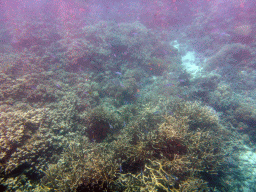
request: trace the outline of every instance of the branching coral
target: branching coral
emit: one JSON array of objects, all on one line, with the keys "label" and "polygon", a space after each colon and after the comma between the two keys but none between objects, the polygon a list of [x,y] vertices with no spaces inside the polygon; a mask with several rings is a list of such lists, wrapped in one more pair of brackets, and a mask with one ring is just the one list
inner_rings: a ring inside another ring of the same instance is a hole
[{"label": "branching coral", "polygon": [[123,126],[122,123],[122,117],[113,111],[109,108],[105,107],[97,107],[88,115],[87,119],[87,123],[88,127],[87,126],[86,132],[90,140],[91,141],[102,142],[110,133],[113,134],[116,130],[121,128]]},{"label": "branching coral", "polygon": [[107,145],[97,144],[91,144],[86,140],[80,140],[80,144],[72,143],[72,141],[67,149],[64,153],[62,159],[60,159],[58,163],[54,165],[50,165],[43,180],[44,186],[46,186],[57,191],[65,191],[70,190],[74,191],[78,186],[83,185],[85,189],[87,187],[89,188],[95,185],[99,185],[103,188],[104,184],[111,184],[114,180],[117,171],[119,166],[117,162],[113,157],[114,153],[109,149]]},{"label": "branching coral", "polygon": [[[139,22],[117,24],[112,22],[106,22],[102,21],[92,25],[87,25],[76,36],[80,38],[75,38],[72,40],[64,40],[60,41],[64,49],[66,49],[65,53],[65,57],[62,58],[63,63],[67,63],[66,69],[75,71],[89,69],[96,71],[111,71],[113,72],[118,71],[126,65],[127,67],[131,69],[138,66],[151,74],[153,71],[153,74],[161,75],[165,68],[167,70],[168,62],[166,57],[170,56],[177,57],[176,53],[170,53],[171,46],[169,44],[161,42],[161,37],[152,32],[152,31]],[[175,62],[172,63],[177,66]]]},{"label": "branching coral", "polygon": [[[46,176],[44,179],[44,185],[55,190],[65,190],[70,189],[74,190],[82,187],[89,190],[90,189],[129,191],[193,191],[210,191],[207,181],[203,176],[204,174],[213,175],[225,168],[223,164],[225,152],[225,143],[226,141],[225,132],[219,124],[218,119],[210,109],[198,103],[179,103],[184,108],[177,108],[174,116],[167,115],[164,119],[159,119],[160,125],[156,126],[150,124],[150,117],[158,117],[150,111],[149,105],[145,105],[141,112],[137,114],[137,118],[130,120],[132,121],[121,130],[121,134],[114,135],[112,140],[103,140],[99,143],[92,143],[85,139],[75,144],[74,142],[66,151],[58,164],[46,170]],[[198,128],[191,128],[191,120],[198,122]],[[106,121],[114,119],[107,115],[102,120]],[[101,119],[102,110],[99,111],[95,110]],[[223,133],[224,141],[221,137],[219,133]],[[97,119],[97,114],[92,115]],[[146,129],[147,126],[153,127]]]},{"label": "branching coral", "polygon": [[180,117],[187,117],[189,121],[189,129],[194,130],[198,129],[207,130],[216,130],[220,128],[219,119],[218,115],[214,109],[208,106],[204,106],[199,102],[181,102],[176,105],[176,109],[175,110],[174,115]]}]

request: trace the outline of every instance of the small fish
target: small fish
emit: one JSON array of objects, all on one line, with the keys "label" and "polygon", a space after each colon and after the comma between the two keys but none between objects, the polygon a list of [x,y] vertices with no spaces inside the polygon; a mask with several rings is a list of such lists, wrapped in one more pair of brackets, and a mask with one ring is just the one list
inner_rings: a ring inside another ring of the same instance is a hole
[{"label": "small fish", "polygon": [[120,169],[119,171],[121,174],[122,170],[122,165],[120,165]]},{"label": "small fish", "polygon": [[178,177],[174,176],[176,175],[170,175],[176,180],[174,181],[178,181],[179,180]]},{"label": "small fish", "polygon": [[121,72],[115,72],[115,74],[119,75],[123,75],[122,74]]},{"label": "small fish", "polygon": [[124,128],[126,126],[126,122],[124,120],[123,125]]},{"label": "small fish", "polygon": [[156,111],[152,114],[156,114],[154,115],[161,113],[158,111]]},{"label": "small fish", "polygon": [[63,88],[58,84],[55,85],[60,89]]},{"label": "small fish", "polygon": [[114,129],[112,125],[109,123],[109,127],[112,129]]},{"label": "small fish", "polygon": [[165,176],[167,180],[168,182],[169,180],[169,178],[167,174],[165,174]]},{"label": "small fish", "polygon": [[225,32],[222,32],[218,35],[223,36],[229,36],[231,35]]}]

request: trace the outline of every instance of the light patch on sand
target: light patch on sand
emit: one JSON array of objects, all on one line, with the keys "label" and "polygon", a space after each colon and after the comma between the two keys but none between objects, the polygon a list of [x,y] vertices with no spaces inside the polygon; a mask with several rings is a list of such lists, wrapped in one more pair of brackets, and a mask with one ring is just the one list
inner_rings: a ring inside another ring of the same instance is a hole
[{"label": "light patch on sand", "polygon": [[199,75],[201,75],[202,68],[196,64],[196,57],[195,52],[190,51],[185,54],[187,55],[182,56],[182,64],[186,70],[187,72],[191,74],[192,78],[194,78]]}]

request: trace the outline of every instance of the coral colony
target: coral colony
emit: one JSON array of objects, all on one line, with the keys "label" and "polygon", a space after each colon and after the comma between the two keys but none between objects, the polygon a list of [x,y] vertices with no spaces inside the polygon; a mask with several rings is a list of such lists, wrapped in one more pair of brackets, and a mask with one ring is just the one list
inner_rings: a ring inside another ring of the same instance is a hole
[{"label": "coral colony", "polygon": [[256,191],[256,154],[255,150],[256,136],[256,73],[255,69],[256,7],[254,0],[172,1],[168,0],[150,1],[124,1],[76,0],[34,1],[30,0],[12,1],[4,0],[0,6],[0,110],[0,191],[71,192],[236,192]]}]

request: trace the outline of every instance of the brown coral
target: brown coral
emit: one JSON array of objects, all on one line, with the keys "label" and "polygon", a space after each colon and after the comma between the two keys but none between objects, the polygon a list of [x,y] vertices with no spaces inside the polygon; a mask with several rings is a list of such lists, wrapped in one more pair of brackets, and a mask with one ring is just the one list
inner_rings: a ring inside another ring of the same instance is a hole
[{"label": "brown coral", "polygon": [[[91,143],[84,139],[77,144],[73,143],[66,151],[61,159],[56,166],[51,167],[46,172],[46,176],[44,179],[44,185],[50,188],[57,190],[77,189],[82,186],[87,189],[91,189],[131,191],[154,191],[158,190],[167,191],[188,191],[192,190],[203,191],[210,191],[207,181],[202,176],[207,174],[210,177],[215,174],[221,169],[226,169],[223,165],[226,139],[225,132],[219,124],[218,119],[211,109],[198,103],[185,102],[180,104],[177,108],[174,116],[166,116],[164,121],[157,127],[149,128],[146,132],[142,132],[149,123],[144,119],[150,115],[149,110],[147,105],[136,120],[122,130],[122,134],[117,135],[114,140],[108,142],[104,141],[100,143]],[[198,122],[198,128],[191,127],[190,121]],[[223,137],[218,134],[222,133]],[[152,118],[154,113],[151,113]]]},{"label": "brown coral", "polygon": [[12,171],[22,164],[27,163],[32,164],[33,166],[40,154],[46,152],[50,145],[47,140],[47,136],[46,131],[43,126],[44,120],[44,109],[38,109],[25,112],[21,110],[11,111],[1,114],[0,121],[0,132],[1,138],[0,142],[1,146],[0,161],[2,165],[0,171],[6,175],[12,174]]}]

